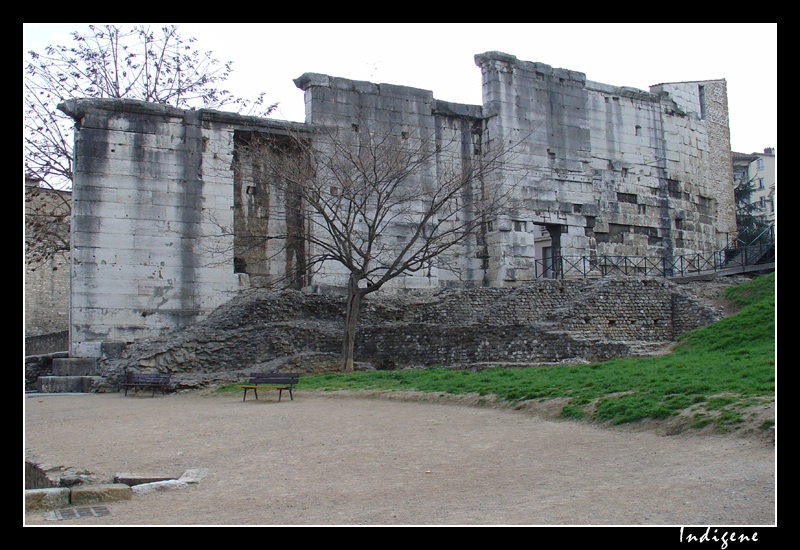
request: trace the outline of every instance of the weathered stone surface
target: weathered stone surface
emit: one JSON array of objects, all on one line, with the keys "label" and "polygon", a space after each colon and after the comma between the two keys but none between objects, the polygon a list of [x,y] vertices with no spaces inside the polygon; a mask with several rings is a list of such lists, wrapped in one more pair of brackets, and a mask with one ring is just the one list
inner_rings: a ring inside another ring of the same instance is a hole
[{"label": "weathered stone surface", "polygon": [[133,494],[130,486],[120,483],[114,483],[112,484],[95,484],[78,486],[70,489],[70,500],[72,505],[87,505],[118,500],[126,500],[131,498]]},{"label": "weathered stone surface", "polygon": [[43,488],[41,489],[29,489],[25,491],[25,510],[33,510],[42,509],[44,510],[70,506],[70,496],[71,490],[68,488]]},{"label": "weathered stone surface", "polygon": [[[682,287],[665,279],[629,278],[589,280],[538,280],[517,288],[451,289],[436,293],[371,295],[363,304],[356,343],[356,358],[360,368],[386,369],[438,365],[456,368],[470,368],[489,363],[551,363],[599,361],[615,357],[652,354],[680,334],[719,319],[722,313]],[[249,371],[289,371],[313,374],[338,370],[345,304],[342,297],[265,291],[244,294],[219,308],[204,321],[163,338],[138,342],[127,351],[126,357],[106,365],[111,378],[128,368],[157,367],[172,372],[177,384],[227,383],[239,379]]]},{"label": "weathered stone surface", "polygon": [[37,380],[37,388],[40,393],[85,393],[93,391],[97,386],[103,383],[102,377],[96,376],[40,376]]},{"label": "weathered stone surface", "polygon": [[208,469],[204,468],[198,468],[196,469],[191,469],[187,470],[180,476],[179,481],[189,484],[200,483],[198,482],[208,475]]},{"label": "weathered stone surface", "polygon": [[65,357],[67,358],[53,358],[53,375],[66,377],[73,376],[77,377],[92,376],[96,374],[97,363],[96,358],[77,357],[75,358]]},{"label": "weathered stone surface", "polygon": [[60,479],[60,485],[63,487],[71,487],[90,483],[95,479],[91,474],[69,471],[63,474]]},{"label": "weathered stone surface", "polygon": [[[431,267],[395,280],[388,286],[409,290],[470,286],[512,287],[543,275],[544,246],[552,248],[552,255],[593,259],[592,273],[614,268],[614,256],[646,256],[666,260],[719,251],[735,225],[726,83],[719,80],[659,84],[646,91],[588,81],[585,74],[488,51],[474,58],[482,73],[483,105],[459,105],[436,100],[431,91],[390,84],[376,84],[310,73],[294,81],[305,93],[307,122],[291,123],[210,111],[187,111],[128,100],[70,100],[60,108],[81,122],[75,138],[75,172],[73,192],[71,327],[73,355],[100,357],[101,343],[128,342],[192,325],[246,287],[270,284],[288,274],[302,272],[302,236],[289,230],[314,224],[287,223],[292,198],[273,188],[254,160],[243,158],[243,146],[252,135],[285,136],[289,131],[309,137],[320,125],[352,133],[360,125],[402,126],[403,140],[434,136],[438,156],[413,177],[425,185],[452,166],[457,170],[476,165],[499,144],[519,144],[518,153],[482,183],[489,189],[502,188],[524,174],[514,189],[506,212],[486,226],[485,233],[456,245]],[[154,357],[150,368],[163,368],[165,364],[199,364],[213,360],[212,341],[172,349],[170,357]],[[328,263],[305,284],[342,286],[343,271]],[[305,345],[274,338],[275,357],[305,351]],[[254,236],[283,235],[260,246],[245,247],[243,228],[253,229]],[[598,333],[621,331],[619,323],[595,323]],[[404,239],[400,223],[385,239]],[[656,334],[661,328],[655,323],[638,327]]]},{"label": "weathered stone surface", "polygon": [[131,489],[134,494],[141,495],[149,494],[158,491],[168,491],[184,489],[189,485],[186,482],[173,479],[171,480],[167,480],[141,484],[133,486]]},{"label": "weathered stone surface", "polygon": [[180,477],[160,475],[144,475],[125,473],[116,473],[113,480],[117,483],[121,483],[130,486],[134,494],[147,494],[158,491],[176,490],[185,488],[190,484],[194,484],[198,483],[208,474],[208,470],[203,468],[186,470]]}]

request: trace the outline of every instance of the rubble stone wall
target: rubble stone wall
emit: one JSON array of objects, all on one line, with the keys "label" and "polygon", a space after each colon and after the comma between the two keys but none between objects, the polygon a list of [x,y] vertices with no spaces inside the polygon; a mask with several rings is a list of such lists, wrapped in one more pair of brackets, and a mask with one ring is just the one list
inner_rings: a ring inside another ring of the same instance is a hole
[{"label": "rubble stone wall", "polygon": [[[645,278],[583,281],[535,281],[516,289],[487,288],[371,295],[363,304],[356,343],[355,358],[363,366],[383,369],[437,365],[459,367],[479,364],[584,362],[651,353],[680,334],[719,319],[720,313],[680,286],[665,280]],[[224,372],[286,369],[303,372],[337,369],[344,322],[344,299],[339,296],[257,290],[242,294],[216,310],[202,322],[166,337],[131,346],[125,357],[107,364],[108,373],[119,373],[126,369],[163,371],[190,378]]]}]

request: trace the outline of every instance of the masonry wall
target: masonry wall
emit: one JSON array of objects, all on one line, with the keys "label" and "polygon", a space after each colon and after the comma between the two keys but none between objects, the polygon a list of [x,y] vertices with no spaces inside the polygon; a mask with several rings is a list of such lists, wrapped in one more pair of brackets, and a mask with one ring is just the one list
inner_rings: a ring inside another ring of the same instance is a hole
[{"label": "masonry wall", "polygon": [[357,359],[385,367],[417,365],[458,365],[499,362],[546,363],[596,361],[651,352],[657,344],[673,341],[678,335],[718,319],[717,313],[664,279],[640,278],[591,280],[538,280],[516,288],[488,288],[449,292],[408,307],[405,314],[392,317],[391,312],[379,308],[365,320],[356,351]]},{"label": "masonry wall", "polygon": [[61,256],[56,256],[37,268],[37,271],[26,270],[25,279],[25,333],[29,336],[59,332],[69,329],[69,297],[70,293],[69,266],[69,261]]},{"label": "masonry wall", "polygon": [[[632,277],[623,279],[575,280],[539,280],[514,288],[482,288],[373,294],[363,303],[355,352],[356,360],[383,369],[437,365],[463,367],[477,364],[585,362],[651,353],[681,334],[719,319],[719,313],[674,283],[661,279]],[[293,291],[276,292],[263,289],[241,294],[190,329],[153,342],[131,347],[125,359],[109,364],[110,372],[121,373],[127,368],[167,370],[177,375],[230,371],[273,370],[290,361],[292,371],[338,370],[343,328],[344,298]]]},{"label": "masonry wall", "polygon": [[[275,157],[285,149],[293,150],[298,136],[291,137],[277,133],[273,130],[234,129],[233,190],[233,267],[243,288],[277,285],[299,290],[312,283],[308,268],[309,245],[306,238],[307,224],[299,195],[288,190],[286,185],[276,185],[272,167]],[[293,151],[293,155],[302,164],[303,151]]]},{"label": "masonry wall", "polygon": [[[295,84],[305,92],[306,122],[315,127],[324,127],[328,130],[315,136],[317,147],[326,148],[326,141],[335,140],[339,144],[351,139],[354,148],[370,133],[383,139],[388,137],[411,143],[428,154],[435,149],[436,155],[429,163],[416,167],[408,184],[417,186],[436,185],[478,160],[482,153],[484,123],[480,106],[457,104],[435,99],[431,91],[389,84],[378,84],[313,73],[307,73],[295,80]],[[462,242],[428,269],[392,280],[386,287],[413,289],[436,288],[443,286],[470,286],[486,284],[485,243],[479,238],[471,238]],[[338,264],[328,262],[316,273],[315,282],[322,285],[345,286],[347,274]],[[399,224],[381,234],[381,247],[393,240],[402,242],[408,229]],[[424,206],[410,201],[403,206],[408,210],[404,216],[422,215]]]},{"label": "masonry wall", "polygon": [[[68,101],[64,109],[76,119],[72,238],[72,304],[71,308],[72,350],[73,356],[98,356],[101,341],[131,342],[141,335],[188,325],[238,290],[238,280],[221,252],[230,248],[229,237],[220,236],[219,227],[232,226],[230,169],[218,170],[217,166],[230,166],[231,133],[224,128],[211,128],[198,112],[184,111],[134,101]],[[218,148],[219,142],[229,144]]]},{"label": "masonry wall", "polygon": [[[70,277],[69,272],[69,253],[55,251],[63,240],[67,240],[69,235],[69,206],[71,201],[70,192],[55,191],[44,188],[25,185],[26,213],[26,253],[32,253],[35,258],[44,256],[41,262],[33,260],[33,264],[26,262],[24,293],[25,332],[26,337],[62,332],[69,328]],[[34,222],[41,218],[47,220],[41,225]],[[37,238],[45,242],[36,243]]]},{"label": "masonry wall", "polygon": [[[475,57],[483,75],[483,109],[491,139],[509,143],[523,142],[513,163],[533,168],[521,182],[515,207],[509,210],[509,222],[491,254],[495,281],[525,280],[535,276],[530,225],[538,224],[559,230],[558,254],[602,259],[603,255],[651,256],[668,258],[699,253],[707,254],[724,247],[726,233],[735,231],[725,81],[659,85],[649,92],[588,81],[583,73],[520,60],[504,53],[488,52]],[[500,174],[498,183],[510,178]]]},{"label": "masonry wall", "polygon": [[[464,168],[489,152],[509,148],[504,169],[480,184],[496,190],[515,184],[510,207],[479,234],[461,244],[427,269],[393,281],[393,286],[405,289],[435,289],[445,287],[516,286],[542,275],[543,265],[534,245],[535,230],[546,227],[555,255],[588,257],[601,266],[606,255],[639,255],[665,258],[716,251],[734,226],[725,81],[663,84],[645,92],[586,81],[585,74],[526,61],[496,51],[475,56],[483,76],[483,105],[461,105],[435,99],[430,91],[307,73],[294,81],[305,93],[307,121],[302,125],[210,111],[186,111],[128,100],[68,100],[61,108],[76,120],[72,239],[71,350],[75,356],[98,356],[102,342],[123,342],[192,324],[245,287],[267,284],[296,269],[295,285],[341,286],[345,272],[331,262],[312,275],[303,270],[303,260],[316,251],[288,241],[296,236],[286,224],[294,207],[290,196],[279,194],[240,149],[249,134],[286,135],[331,128],[357,135],[367,125],[391,127],[401,139],[426,141],[440,153],[436,161],[422,167],[412,185],[431,184],[446,169]],[[248,243],[247,234],[284,235],[285,242]],[[405,237],[400,224],[381,237],[399,241]]]}]

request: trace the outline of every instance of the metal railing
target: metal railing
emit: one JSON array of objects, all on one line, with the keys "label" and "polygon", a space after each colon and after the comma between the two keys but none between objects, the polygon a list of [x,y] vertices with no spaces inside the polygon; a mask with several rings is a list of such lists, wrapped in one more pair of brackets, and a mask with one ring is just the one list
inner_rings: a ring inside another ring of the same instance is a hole
[{"label": "metal railing", "polygon": [[696,254],[671,257],[624,256],[620,255],[560,256],[535,261],[535,278],[572,278],[605,277],[617,275],[651,277],[682,277],[767,264],[775,261],[775,238],[742,246],[728,247],[720,251],[708,254]]}]

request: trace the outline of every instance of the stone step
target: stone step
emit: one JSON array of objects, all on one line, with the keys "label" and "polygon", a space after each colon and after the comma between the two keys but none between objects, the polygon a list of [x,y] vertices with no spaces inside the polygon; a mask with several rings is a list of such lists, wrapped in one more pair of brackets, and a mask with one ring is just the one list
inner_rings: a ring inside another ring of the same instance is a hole
[{"label": "stone step", "polygon": [[91,393],[102,379],[97,374],[97,358],[91,358],[57,357],[52,359],[52,376],[39,376],[37,380],[37,389],[39,393]]},{"label": "stone step", "polygon": [[37,389],[39,393],[91,393],[104,378],[97,376],[40,376],[37,381]]},{"label": "stone step", "polygon": [[82,357],[69,357],[65,358],[53,358],[53,376],[93,376],[97,375],[97,359],[93,357],[86,358]]},{"label": "stone step", "polygon": [[61,487],[25,490],[25,511],[32,510],[61,508],[71,506],[88,506],[97,503],[131,499],[134,493],[131,487],[121,483],[115,484],[104,484],[82,485],[69,488]]}]

